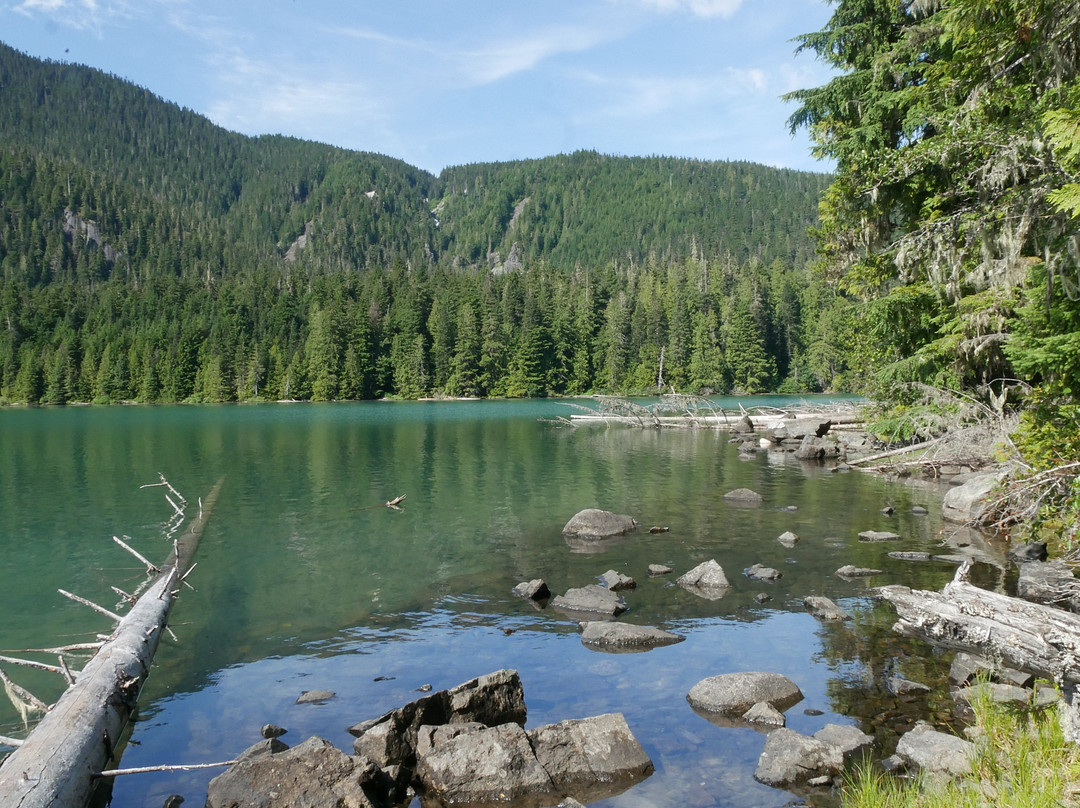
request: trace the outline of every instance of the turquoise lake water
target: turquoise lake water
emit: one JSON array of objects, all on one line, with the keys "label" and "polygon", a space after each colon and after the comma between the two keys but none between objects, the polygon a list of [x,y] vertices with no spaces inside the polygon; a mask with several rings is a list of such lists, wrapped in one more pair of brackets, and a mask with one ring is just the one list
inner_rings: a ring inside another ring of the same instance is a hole
[{"label": "turquoise lake water", "polygon": [[[722,432],[698,430],[652,430],[596,425],[573,429],[546,421],[572,411],[560,401],[491,402],[474,401],[28,409],[0,410],[0,652],[83,641],[110,630],[108,619],[57,594],[60,587],[111,608],[143,578],[137,563],[110,539],[119,535],[151,560],[163,560],[171,545],[162,532],[173,511],[160,487],[142,489],[163,474],[193,504],[224,478],[192,575],[170,621],[179,642],[162,642],[123,761],[124,767],[228,760],[257,740],[264,722],[285,725],[291,745],[315,733],[350,751],[346,727],[414,699],[421,684],[444,688],[500,668],[516,668],[524,683],[530,726],[608,712],[621,711],[657,767],[651,778],[602,804],[616,806],[783,806],[793,795],[757,784],[752,774],[765,737],[750,729],[715,726],[692,711],[685,695],[703,677],[740,670],[774,670],[794,678],[807,698],[788,712],[788,726],[810,734],[830,722],[858,724],[888,745],[891,730],[923,715],[943,719],[940,677],[948,658],[890,634],[892,616],[867,595],[871,586],[893,582],[938,589],[955,571],[947,564],[911,564],[887,558],[889,550],[939,550],[944,540],[967,543],[940,522],[941,488],[830,470],[768,453],[742,460]],[[609,568],[636,578],[623,619],[679,632],[687,641],[641,654],[604,654],[583,647],[574,620],[515,598],[510,589],[521,580],[543,577],[555,592],[595,582]],[[113,806],[159,806],[173,792],[200,806],[213,771],[118,777],[111,796]],[[633,514],[643,528],[598,552],[583,552],[560,535],[566,520],[586,506]],[[723,566],[734,587],[723,600],[706,601],[669,584],[675,576],[712,557]],[[898,704],[886,691],[883,678],[894,672],[933,682],[937,689],[924,705]],[[831,596],[856,616],[849,624],[824,626],[803,610],[802,597]],[[49,702],[61,693],[59,676],[3,665],[11,677]],[[723,493],[742,486],[761,492],[764,504],[749,509],[723,500]],[[772,585],[749,580],[741,572],[756,562],[782,570],[784,577]],[[23,735],[23,723],[9,703],[0,700],[0,735]],[[833,574],[843,564],[877,567],[884,575],[846,582]],[[901,543],[860,544],[857,533],[869,529],[896,531]],[[295,705],[302,690],[333,689],[337,697],[322,705]],[[649,563],[670,564],[675,575],[649,579]],[[775,541],[787,529],[803,538],[792,550]],[[380,505],[397,495],[407,496],[399,512]],[[671,532],[651,535],[650,525],[669,526]]]}]

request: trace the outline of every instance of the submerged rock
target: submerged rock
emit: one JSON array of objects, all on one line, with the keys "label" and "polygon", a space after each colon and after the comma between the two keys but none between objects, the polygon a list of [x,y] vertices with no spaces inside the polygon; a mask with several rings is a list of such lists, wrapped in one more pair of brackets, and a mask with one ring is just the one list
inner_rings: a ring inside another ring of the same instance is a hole
[{"label": "submerged rock", "polygon": [[881,531],[867,530],[859,533],[858,535],[860,542],[881,542],[898,541],[901,537],[895,533],[887,531]]},{"label": "submerged rock", "polygon": [[837,570],[835,574],[840,577],[845,578],[849,578],[870,577],[882,574],[882,570],[877,569],[856,567],[852,565],[845,565]]},{"label": "submerged rock", "polygon": [[633,531],[638,524],[631,516],[612,513],[604,510],[590,508],[582,510],[576,514],[567,522],[562,531],[564,535],[582,538],[593,538],[600,539],[623,535]]}]

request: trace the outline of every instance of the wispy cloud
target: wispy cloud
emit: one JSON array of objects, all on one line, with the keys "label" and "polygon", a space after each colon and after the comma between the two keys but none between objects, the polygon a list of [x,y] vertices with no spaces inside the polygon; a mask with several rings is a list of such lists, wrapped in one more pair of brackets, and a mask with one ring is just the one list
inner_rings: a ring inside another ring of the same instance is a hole
[{"label": "wispy cloud", "polygon": [[25,0],[14,7],[14,11],[29,17],[44,16],[54,22],[70,28],[100,33],[101,25],[101,10],[96,0]]},{"label": "wispy cloud", "polygon": [[730,17],[736,13],[743,4],[743,0],[629,0],[666,13],[677,12],[688,12],[700,18]]}]

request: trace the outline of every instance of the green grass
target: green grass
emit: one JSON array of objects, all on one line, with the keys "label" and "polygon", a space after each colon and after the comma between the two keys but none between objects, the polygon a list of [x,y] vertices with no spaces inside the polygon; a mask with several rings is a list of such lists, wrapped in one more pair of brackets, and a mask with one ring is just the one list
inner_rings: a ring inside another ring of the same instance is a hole
[{"label": "green grass", "polygon": [[1065,742],[1057,712],[1054,708],[1034,711],[1017,710],[994,704],[985,694],[974,701],[977,753],[973,761],[973,775],[947,782],[917,775],[914,779],[903,779],[877,771],[868,765],[857,770],[843,787],[842,808],[1027,808],[1061,808],[1065,806],[1080,806],[1080,747]]}]

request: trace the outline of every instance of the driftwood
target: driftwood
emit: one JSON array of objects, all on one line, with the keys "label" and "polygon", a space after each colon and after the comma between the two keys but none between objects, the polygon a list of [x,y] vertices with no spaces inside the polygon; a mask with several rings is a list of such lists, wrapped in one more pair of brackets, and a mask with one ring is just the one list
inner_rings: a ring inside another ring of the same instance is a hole
[{"label": "driftwood", "polygon": [[191,560],[223,481],[219,481],[207,498],[204,509],[174,545],[174,551],[145,592],[122,619],[103,646],[78,675],[76,683],[67,689],[25,741],[0,766],[0,804],[6,808],[80,808],[88,802],[96,779],[109,760],[134,707],[179,588],[178,578],[190,569]]}]

